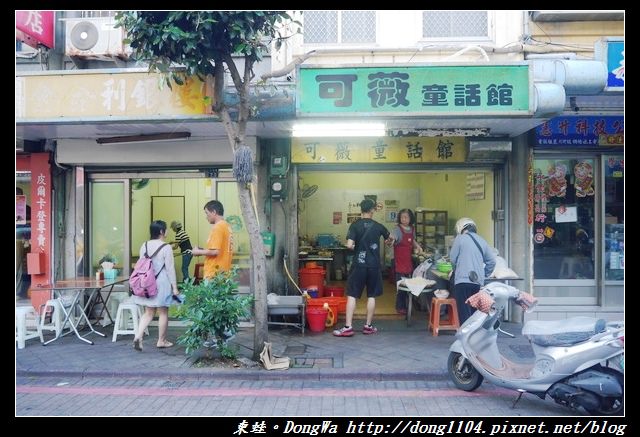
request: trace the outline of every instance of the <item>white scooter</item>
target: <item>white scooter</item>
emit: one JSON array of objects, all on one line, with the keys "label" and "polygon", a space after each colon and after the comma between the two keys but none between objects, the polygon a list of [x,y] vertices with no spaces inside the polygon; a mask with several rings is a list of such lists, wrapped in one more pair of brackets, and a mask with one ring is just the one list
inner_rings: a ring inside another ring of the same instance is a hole
[{"label": "white scooter", "polygon": [[500,323],[499,318],[510,298],[529,313],[537,304],[537,300],[532,296],[506,284],[495,282],[484,287],[468,301],[478,310],[457,330],[457,339],[450,348],[448,372],[457,388],[467,391],[472,391],[479,387],[485,378],[495,385],[520,391],[513,407],[525,392],[533,393],[543,399],[548,395],[558,403],[574,409],[582,407],[591,415],[623,415],[624,381],[624,322],[607,322],[601,319],[585,317],[577,317],[555,321],[529,321],[523,326],[522,334],[528,338],[532,346],[535,357],[533,362],[521,364],[510,361],[499,352],[497,341]]}]

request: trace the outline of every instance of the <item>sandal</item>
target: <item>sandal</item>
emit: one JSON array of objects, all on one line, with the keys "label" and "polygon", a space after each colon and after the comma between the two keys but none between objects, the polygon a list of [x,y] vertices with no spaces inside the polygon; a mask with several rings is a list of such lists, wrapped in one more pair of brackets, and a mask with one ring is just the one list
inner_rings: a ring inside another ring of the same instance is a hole
[{"label": "sandal", "polygon": [[142,343],[142,339],[134,339],[133,344],[134,349],[137,351],[142,351],[143,349]]},{"label": "sandal", "polygon": [[172,342],[166,341],[165,342],[161,344],[157,344],[157,348],[168,348],[174,346],[174,344]]}]

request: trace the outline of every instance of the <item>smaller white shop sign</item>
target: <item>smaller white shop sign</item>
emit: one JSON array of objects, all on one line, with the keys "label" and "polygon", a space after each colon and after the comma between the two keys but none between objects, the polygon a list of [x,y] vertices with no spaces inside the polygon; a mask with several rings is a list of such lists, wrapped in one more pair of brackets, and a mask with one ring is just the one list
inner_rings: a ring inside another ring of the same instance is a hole
[{"label": "smaller white shop sign", "polygon": [[484,173],[472,173],[467,175],[466,180],[466,196],[467,200],[483,200],[485,197],[485,177]]}]

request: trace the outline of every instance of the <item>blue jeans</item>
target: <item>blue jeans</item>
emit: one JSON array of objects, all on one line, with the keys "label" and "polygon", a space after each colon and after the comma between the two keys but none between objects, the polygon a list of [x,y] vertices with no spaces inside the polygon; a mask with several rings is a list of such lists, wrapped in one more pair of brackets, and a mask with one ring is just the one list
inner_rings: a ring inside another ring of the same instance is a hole
[{"label": "blue jeans", "polygon": [[181,267],[183,277],[183,281],[189,279],[189,266],[193,256],[191,253],[183,253],[182,256],[182,269]]}]

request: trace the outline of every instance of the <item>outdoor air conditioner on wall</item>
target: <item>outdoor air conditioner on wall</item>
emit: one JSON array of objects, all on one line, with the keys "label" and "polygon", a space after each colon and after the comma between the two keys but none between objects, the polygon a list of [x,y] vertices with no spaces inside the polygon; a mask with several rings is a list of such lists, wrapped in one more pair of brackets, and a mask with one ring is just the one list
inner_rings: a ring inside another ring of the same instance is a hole
[{"label": "outdoor air conditioner on wall", "polygon": [[74,18],[65,20],[65,31],[66,35],[65,54],[71,57],[127,57],[128,53],[128,49],[123,42],[124,36],[123,28],[115,28],[115,19],[112,17],[96,17],[94,18]]}]

